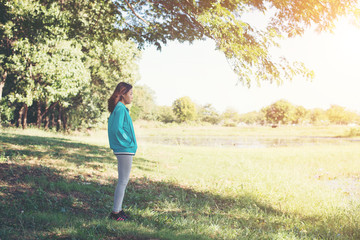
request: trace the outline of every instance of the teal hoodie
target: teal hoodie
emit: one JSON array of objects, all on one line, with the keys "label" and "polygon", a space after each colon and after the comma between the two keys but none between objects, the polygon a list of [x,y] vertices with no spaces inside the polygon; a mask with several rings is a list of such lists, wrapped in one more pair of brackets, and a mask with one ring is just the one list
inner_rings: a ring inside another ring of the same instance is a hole
[{"label": "teal hoodie", "polygon": [[129,114],[129,111],[122,102],[118,102],[110,116],[108,120],[108,136],[111,149],[116,153],[131,153],[135,154],[137,149],[137,144],[133,126],[131,118]]}]

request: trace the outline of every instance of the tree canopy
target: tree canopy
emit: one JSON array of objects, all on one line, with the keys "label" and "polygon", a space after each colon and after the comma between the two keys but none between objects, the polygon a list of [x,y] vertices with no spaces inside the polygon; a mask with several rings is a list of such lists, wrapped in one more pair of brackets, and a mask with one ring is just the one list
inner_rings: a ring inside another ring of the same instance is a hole
[{"label": "tree canopy", "polygon": [[81,0],[62,1],[50,0],[18,0],[14,1],[0,0],[1,15],[0,20],[0,92],[4,99],[0,99],[1,114],[9,117],[8,110],[10,106],[16,113],[11,118],[18,117],[17,123],[25,128],[27,124],[27,114],[31,117],[30,121],[35,122],[40,127],[44,122],[46,127],[52,124],[66,128],[68,123],[76,127],[91,127],[104,120],[106,112],[106,100],[118,82],[125,81],[133,84],[138,78],[137,63],[140,53],[134,41],[126,41],[124,36],[116,26],[117,8],[111,0],[103,1],[97,0],[93,1]]},{"label": "tree canopy", "polygon": [[189,97],[185,96],[178,99],[173,102],[173,111],[179,121],[180,122],[184,122],[188,121],[195,120],[196,114],[196,109],[195,105]]},{"label": "tree canopy", "polygon": [[[279,83],[286,79],[291,79],[298,74],[309,78],[314,74],[301,63],[289,63],[285,58],[275,59],[269,52],[270,48],[278,46],[278,40],[285,36],[290,37],[303,34],[305,29],[312,25],[316,25],[319,30],[328,30],[332,28],[337,17],[344,15],[358,15],[357,0],[346,1],[340,0],[325,1],[321,0],[292,1],[288,0],[186,0],[125,0],[123,1],[115,1],[118,11],[119,19],[118,23],[121,31],[126,33],[127,38],[134,39],[141,46],[148,44],[155,44],[159,49],[170,40],[177,40],[181,42],[207,39],[213,39],[216,43],[217,49],[223,52],[237,74],[241,82],[249,86],[255,82],[267,81]],[[263,29],[256,28],[246,17],[249,13],[268,16],[267,26]]]},{"label": "tree canopy", "polygon": [[294,120],[295,110],[295,106],[294,106],[289,102],[285,100],[280,100],[262,109],[263,112],[267,121],[274,124],[286,124],[290,123]]}]

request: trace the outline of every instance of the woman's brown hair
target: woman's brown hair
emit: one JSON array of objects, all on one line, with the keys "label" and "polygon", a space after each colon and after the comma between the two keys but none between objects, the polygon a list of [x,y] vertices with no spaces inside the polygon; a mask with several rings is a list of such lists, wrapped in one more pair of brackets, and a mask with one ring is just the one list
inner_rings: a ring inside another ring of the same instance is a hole
[{"label": "woman's brown hair", "polygon": [[111,96],[108,100],[108,109],[110,113],[112,113],[117,103],[123,99],[122,95],[126,94],[128,91],[132,89],[132,85],[129,84],[124,82],[120,82],[115,89],[114,93]]}]

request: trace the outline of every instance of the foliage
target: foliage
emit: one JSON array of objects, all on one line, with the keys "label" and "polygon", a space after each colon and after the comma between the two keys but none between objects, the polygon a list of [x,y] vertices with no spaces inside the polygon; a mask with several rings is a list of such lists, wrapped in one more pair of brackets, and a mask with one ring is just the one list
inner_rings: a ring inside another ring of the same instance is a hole
[{"label": "foliage", "polygon": [[164,123],[171,123],[176,121],[176,115],[175,115],[173,110],[171,106],[157,106],[157,120]]},{"label": "foliage", "polygon": [[235,109],[231,108],[227,108],[222,114],[222,119],[227,120],[233,121],[233,122],[237,123],[239,120],[239,114]]},{"label": "foliage", "polygon": [[205,104],[204,106],[200,106],[197,111],[197,115],[199,120],[203,122],[207,122],[213,124],[218,124],[221,120],[220,114],[218,113],[214,107],[210,104]]},{"label": "foliage", "polygon": [[[289,63],[284,57],[276,58],[270,54],[270,49],[278,46],[278,40],[285,36],[301,35],[305,29],[311,25],[315,25],[321,30],[331,29],[337,17],[347,14],[355,15],[357,1],[334,0],[324,4],[318,1],[245,1],[241,0],[229,1],[205,0],[196,1],[114,0],[70,0],[66,1],[48,0],[0,0],[0,98],[6,98],[12,102],[8,109],[14,109],[15,113],[6,115],[13,123],[17,122],[26,127],[28,121],[40,126],[68,129],[87,128],[101,125],[107,118],[106,100],[120,80],[134,84],[139,79],[137,64],[140,54],[139,49],[149,44],[156,45],[159,49],[169,41],[176,40],[183,42],[209,38],[216,42],[216,48],[223,52],[237,74],[240,82],[249,86],[262,81],[279,82],[300,75],[311,78],[313,73],[300,63]],[[136,118],[147,119],[157,119],[154,108],[149,105],[145,106],[146,101],[139,101],[134,106],[132,113]],[[209,108],[199,113],[206,115],[201,117],[204,121],[217,122],[218,118],[213,109]],[[262,28],[251,22],[251,14],[258,14],[267,19],[266,27]],[[184,121],[196,119],[192,109],[185,115],[177,109],[178,121]],[[233,118],[231,122],[238,123]]]},{"label": "foliage", "polygon": [[340,106],[332,105],[329,109],[325,110],[319,108],[311,109],[309,110],[302,106],[296,106],[285,100],[280,100],[268,106],[263,108],[261,111],[257,112],[256,111],[240,115],[239,121],[248,124],[263,124],[265,120],[265,122],[272,124],[301,124],[310,123],[316,125],[322,125],[331,123],[334,124],[340,124],[359,123],[360,115],[352,111],[348,111],[344,108]]},{"label": "foliage", "polygon": [[116,86],[120,81],[124,81],[134,85],[139,78],[137,63],[140,57],[140,53],[135,44],[131,42],[122,40],[115,40],[111,43],[104,45],[97,43],[93,43],[92,47],[89,47],[85,63],[91,74],[91,80],[90,87],[81,92],[73,101],[73,106],[68,110],[74,113],[72,115],[74,120],[78,120],[73,125],[78,128],[84,128],[95,127],[102,124],[107,121],[108,114],[107,107],[107,100],[114,90]]},{"label": "foliage", "polygon": [[310,120],[312,124],[324,124],[328,122],[328,118],[326,114],[325,110],[319,108],[315,108],[315,109],[310,110]]},{"label": "foliage", "polygon": [[196,109],[195,105],[189,97],[185,96],[186,97],[182,97],[174,101],[172,107],[173,111],[176,116],[178,121],[180,122],[184,122],[188,121],[195,120],[196,114]]},{"label": "foliage", "polygon": [[[278,46],[277,40],[285,36],[292,36],[301,35],[308,26],[316,25],[320,31],[333,27],[333,21],[339,16],[356,13],[357,0],[345,1],[339,0],[329,1],[325,4],[319,1],[288,1],[284,0],[252,1],[245,1],[241,0],[231,1],[204,0],[196,1],[180,1],[176,0],[162,1],[127,0],[125,1],[115,1],[120,12],[120,19],[118,24],[121,31],[126,32],[127,37],[135,40],[142,46],[147,43],[154,44],[160,48],[170,40],[187,41],[191,42],[198,39],[212,38],[216,43],[217,49],[223,52],[232,65],[234,70],[238,75],[241,82],[249,86],[254,82],[267,81],[280,83],[283,79],[291,79],[295,75],[302,75],[309,78],[314,74],[308,70],[300,63],[290,63],[284,58],[277,59],[270,55],[270,48]],[[267,25],[264,29],[258,28],[246,17],[252,14],[264,15],[268,20]]]},{"label": "foliage", "polygon": [[248,124],[260,124],[264,123],[265,118],[264,113],[263,111],[253,111],[248,113],[242,114],[239,115],[239,122],[245,123]]},{"label": "foliage", "polygon": [[69,100],[80,92],[84,88],[86,88],[90,81],[90,76],[89,72],[84,66],[82,59],[84,56],[80,49],[80,46],[73,42],[69,41],[48,41],[43,44],[30,44],[28,40],[18,40],[15,45],[13,50],[16,53],[9,57],[10,61],[7,68],[16,76],[14,84],[18,87],[8,95],[11,102],[23,102],[28,105],[32,105],[33,101],[46,101],[49,105],[55,102],[59,102],[66,107],[70,104]]},{"label": "foliage", "polygon": [[348,131],[347,136],[348,137],[360,137],[360,128],[352,128]]},{"label": "foliage", "polygon": [[132,114],[135,110],[137,112],[135,120],[136,119],[150,120],[154,120],[157,118],[156,113],[155,94],[153,90],[146,86],[135,86],[134,89],[134,95],[133,102],[131,108],[131,110]]},{"label": "foliage", "polygon": [[291,103],[285,100],[280,100],[262,109],[264,113],[266,120],[268,123],[277,124],[287,124],[292,122],[294,118],[294,114],[295,108]]},{"label": "foliage", "polygon": [[[3,123],[7,124],[10,123],[13,118],[14,110],[14,109],[9,103],[8,99],[6,98],[1,98],[0,101],[0,122]],[[0,127],[1,129],[1,124]]]},{"label": "foliage", "polygon": [[[35,121],[39,128],[44,122],[46,129],[51,123],[68,128],[67,122],[74,129],[80,127],[84,128],[93,127],[106,120],[107,104],[104,100],[110,95],[118,82],[125,81],[134,84],[138,77],[137,61],[140,55],[136,45],[132,42],[124,41],[120,31],[115,27],[117,10],[112,1],[60,1],[39,1],[21,0],[17,1],[1,1],[1,33],[0,52],[1,74],[2,78],[0,86],[5,82],[4,93],[19,112],[19,121],[26,125],[27,115],[30,121]],[[36,119],[31,118],[35,115]]]},{"label": "foliage", "polygon": [[306,122],[308,119],[309,112],[305,107],[301,106],[295,106],[294,115],[293,123],[298,124],[300,124]]},{"label": "foliage", "polygon": [[331,105],[331,106],[326,112],[326,114],[330,122],[336,124],[347,124],[355,120],[356,116],[356,114],[352,112],[348,111],[343,107],[336,105]]}]

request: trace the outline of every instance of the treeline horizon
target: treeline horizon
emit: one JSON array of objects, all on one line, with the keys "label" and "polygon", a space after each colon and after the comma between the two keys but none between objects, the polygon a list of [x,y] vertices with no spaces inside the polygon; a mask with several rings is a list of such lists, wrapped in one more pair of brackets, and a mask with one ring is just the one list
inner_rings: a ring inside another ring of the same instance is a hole
[{"label": "treeline horizon", "polygon": [[360,114],[354,111],[348,110],[344,107],[333,104],[327,109],[318,108],[308,109],[302,106],[295,105],[284,99],[281,99],[264,107],[258,111],[251,111],[247,113],[238,113],[234,108],[228,108],[222,112],[217,111],[211,104],[199,105],[194,102],[187,96],[176,99],[171,106],[160,106],[156,105],[154,100],[156,96],[153,90],[146,86],[136,86],[134,92],[134,102],[131,107],[130,111],[133,119],[135,120],[139,119],[157,121],[165,123],[200,122],[204,122],[212,124],[220,124],[226,126],[236,126],[240,124],[276,125],[283,124],[312,124],[317,125],[324,124],[360,124]]}]

